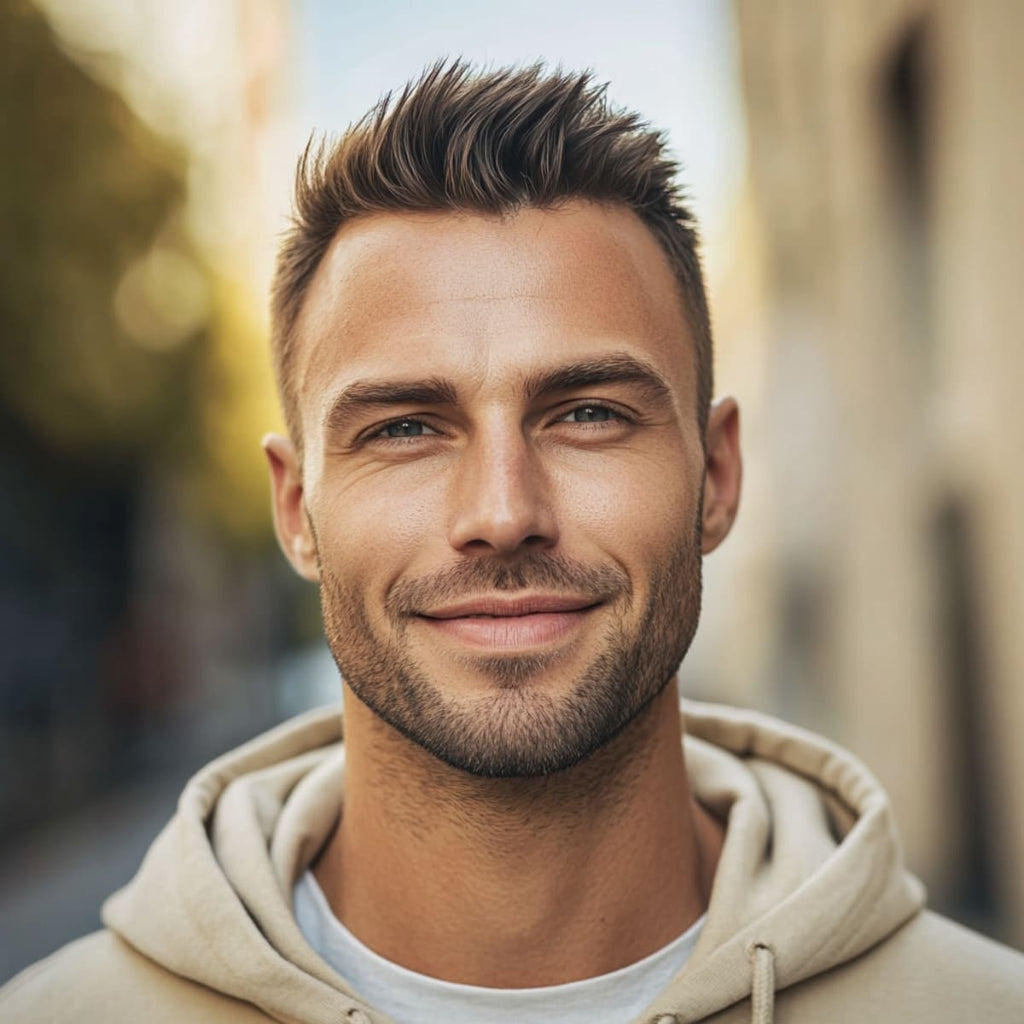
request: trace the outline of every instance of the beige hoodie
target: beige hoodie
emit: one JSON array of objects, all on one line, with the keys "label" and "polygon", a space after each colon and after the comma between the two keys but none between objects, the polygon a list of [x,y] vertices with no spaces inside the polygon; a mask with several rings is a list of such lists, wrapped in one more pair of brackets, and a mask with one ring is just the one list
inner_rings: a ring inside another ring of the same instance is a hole
[{"label": "beige hoodie", "polygon": [[[922,910],[923,887],[906,873],[887,798],[863,765],[825,740],[754,713],[686,703],[686,756],[695,795],[729,825],[703,932],[689,962],[639,1021],[660,1024],[691,1022],[907,1022],[1024,1021],[1024,957]],[[73,944],[15,978],[0,994],[0,1021],[173,1024],[188,1021],[252,1024],[269,1020],[307,1024],[384,1024],[388,1018],[367,1004],[309,948],[289,907],[292,885],[329,836],[340,812],[343,775],[340,715],[336,709],[317,712],[285,725],[210,764],[186,785],[175,816],[154,842],[135,879],[103,906],[104,931]]]}]

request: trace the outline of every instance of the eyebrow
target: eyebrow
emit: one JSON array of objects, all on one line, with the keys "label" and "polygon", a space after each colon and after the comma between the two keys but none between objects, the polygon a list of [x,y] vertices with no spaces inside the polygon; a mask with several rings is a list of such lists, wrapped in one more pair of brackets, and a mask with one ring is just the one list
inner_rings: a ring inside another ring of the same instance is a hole
[{"label": "eyebrow", "polygon": [[639,386],[645,398],[653,402],[671,402],[671,389],[665,380],[652,366],[627,354],[613,354],[608,356],[561,366],[548,371],[542,371],[528,376],[521,387],[525,398],[532,399],[553,393],[575,390],[603,384],[633,384]]},{"label": "eyebrow", "polygon": [[344,388],[332,402],[326,418],[326,427],[330,432],[338,431],[349,423],[351,419],[363,411],[405,404],[420,405],[456,404],[457,394],[454,384],[442,378],[433,377],[425,380],[409,381],[371,380],[356,381]]},{"label": "eyebrow", "polygon": [[[577,362],[530,374],[519,386],[520,394],[529,401],[545,395],[607,384],[638,384],[646,398],[653,402],[671,402],[671,390],[662,376],[651,366],[627,354],[614,354],[604,357]],[[457,389],[451,381],[440,377],[432,377],[422,380],[409,381],[391,380],[360,380],[346,386],[333,400],[326,418],[326,427],[329,432],[339,432],[356,416],[365,411],[402,405],[456,405],[458,400]]]}]

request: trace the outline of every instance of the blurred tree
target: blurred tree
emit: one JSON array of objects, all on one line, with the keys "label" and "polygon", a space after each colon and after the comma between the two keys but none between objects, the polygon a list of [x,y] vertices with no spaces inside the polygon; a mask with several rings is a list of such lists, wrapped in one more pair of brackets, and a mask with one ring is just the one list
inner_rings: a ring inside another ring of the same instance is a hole
[{"label": "blurred tree", "polygon": [[273,661],[316,617],[314,604],[291,601],[295,585],[273,547],[259,432],[278,423],[262,325],[253,314],[251,296],[228,257],[223,271],[214,272],[186,226],[196,215],[187,185],[196,157],[142,122],[116,90],[91,78],[28,0],[0,0],[0,119],[7,143],[0,171],[0,494],[0,742],[13,768],[0,776],[0,834],[5,842],[42,820],[87,803],[118,782],[175,763],[226,720],[220,747],[269,724]]},{"label": "blurred tree", "polygon": [[0,0],[0,118],[6,142],[0,168],[0,561],[0,740],[14,766],[0,784],[0,829],[6,837],[55,811],[76,805],[130,771],[142,725],[156,708],[171,705],[189,677],[174,656],[180,637],[167,621],[142,629],[137,602],[139,548],[147,480],[170,471],[181,452],[197,448],[199,376],[209,344],[207,310],[210,275],[181,226],[186,192],[186,156],[142,124],[117,93],[91,79],[61,50],[43,16],[24,0]]},{"label": "blurred tree", "polygon": [[269,429],[282,430],[264,328],[258,320],[248,291],[222,275],[216,275],[210,288],[209,337],[200,359],[197,395],[197,421],[203,444],[194,446],[181,475],[182,490],[190,515],[214,528],[220,538],[230,538],[231,546],[248,552],[269,548],[278,557],[270,528],[270,502],[264,456],[258,442],[261,435]]},{"label": "blurred tree", "polygon": [[192,414],[192,372],[204,336],[206,273],[176,222],[185,198],[185,156],[144,126],[116,93],[92,80],[60,50],[44,19],[26,0],[5,0],[0,6],[0,119],[7,142],[0,168],[0,369],[0,398],[8,411],[44,446],[106,463],[150,458],[180,437]]}]

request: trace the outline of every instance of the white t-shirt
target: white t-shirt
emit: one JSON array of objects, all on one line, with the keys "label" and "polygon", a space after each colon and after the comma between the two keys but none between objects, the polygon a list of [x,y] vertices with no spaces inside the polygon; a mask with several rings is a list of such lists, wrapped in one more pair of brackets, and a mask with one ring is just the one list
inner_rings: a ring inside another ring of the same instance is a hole
[{"label": "white t-shirt", "polygon": [[364,945],[335,917],[312,872],[307,870],[295,884],[293,896],[296,921],[312,948],[368,1002],[401,1024],[621,1024],[639,1015],[661,993],[688,958],[703,926],[704,915],[670,944],[634,964],[608,974],[570,983],[537,988],[499,989],[451,983],[414,972],[381,957]]}]

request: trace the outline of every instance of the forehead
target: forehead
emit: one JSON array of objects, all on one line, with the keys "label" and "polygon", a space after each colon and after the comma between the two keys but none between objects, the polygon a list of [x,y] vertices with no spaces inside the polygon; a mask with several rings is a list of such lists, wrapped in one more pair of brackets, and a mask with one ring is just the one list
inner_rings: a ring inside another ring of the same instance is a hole
[{"label": "forehead", "polygon": [[692,347],[677,283],[661,246],[634,213],[622,208],[580,202],[549,210],[529,209],[504,217],[466,213],[390,213],[370,216],[345,226],[333,241],[312,282],[296,327],[297,349],[294,368],[302,418],[309,428],[317,410],[346,382],[368,376],[452,375],[475,387],[530,373],[539,365],[626,351],[652,362],[682,388],[694,380]]}]

